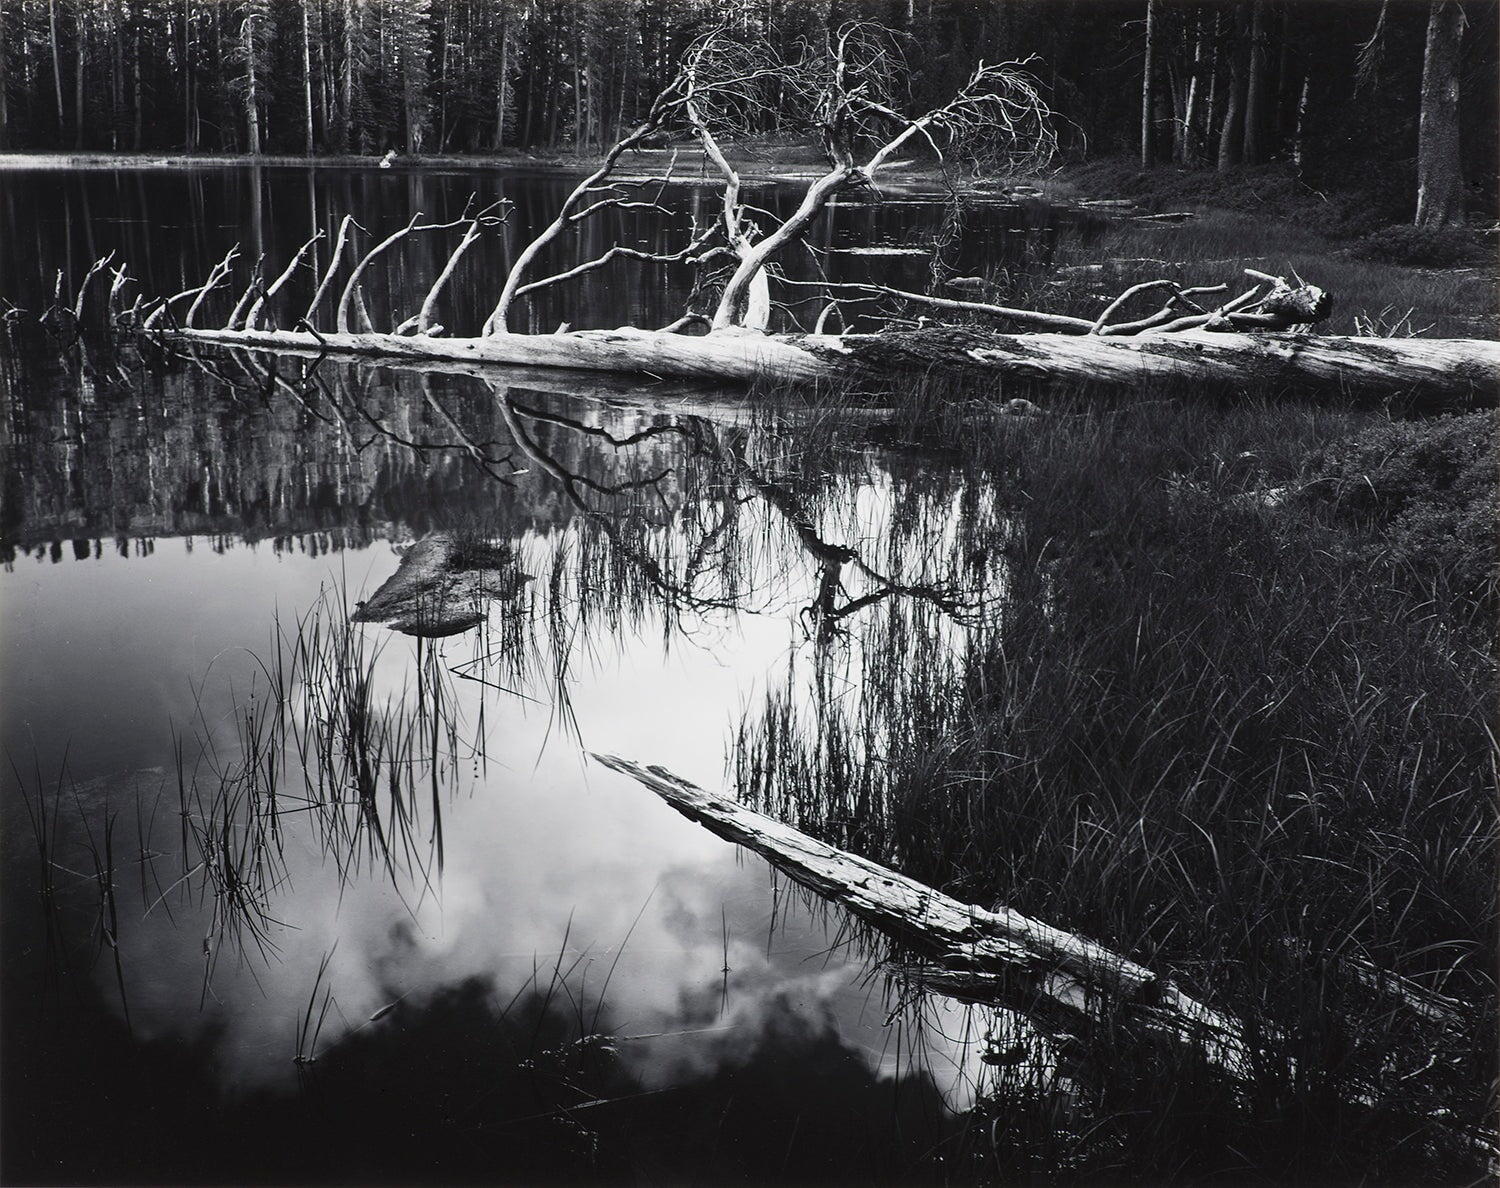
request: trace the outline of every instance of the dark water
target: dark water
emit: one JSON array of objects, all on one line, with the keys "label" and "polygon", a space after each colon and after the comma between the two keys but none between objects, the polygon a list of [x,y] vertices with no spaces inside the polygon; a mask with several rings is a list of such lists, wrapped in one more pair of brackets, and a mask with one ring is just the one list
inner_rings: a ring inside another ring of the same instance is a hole
[{"label": "dark water", "polygon": [[[344,214],[356,216],[355,247],[364,252],[421,214],[420,225],[452,223],[471,211],[492,208],[502,219],[465,255],[445,292],[440,320],[454,333],[475,333],[492,307],[503,275],[520,250],[547,224],[580,177],[560,173],[246,168],[115,172],[0,171],[0,297],[26,310],[46,306],[59,270],[72,286],[93,261],[113,251],[136,281],[126,296],[172,294],[200,284],[231,248],[238,248],[238,288],[218,303],[217,312],[226,315],[260,257],[269,283],[316,230],[326,233],[307,259],[321,270]],[[857,195],[838,201],[834,213],[781,262],[788,278],[881,282],[920,290],[928,280],[934,240],[946,267],[960,271],[1033,266],[1051,257],[1060,217],[1080,227],[1080,216],[996,199],[956,219],[940,195],[896,192],[879,201]],[[679,317],[692,301],[695,272],[686,264],[631,262],[580,277],[530,298],[513,313],[512,329],[551,332],[561,321],[574,325],[662,325]],[[551,274],[598,256],[614,244],[657,251],[674,251],[720,216],[717,187],[682,184],[650,209],[611,210],[581,224],[539,259],[532,276]],[[367,299],[381,329],[413,314],[461,234],[454,230],[415,235],[368,271]],[[769,184],[747,187],[747,199],[780,217],[796,206],[797,186]],[[315,287],[315,270],[307,266],[286,286],[280,320],[293,324]],[[782,320],[812,326],[822,302],[812,297],[781,312]],[[211,308],[199,324],[214,324]]]},{"label": "dark water", "polygon": [[[1002,1026],[939,998],[903,999],[876,968],[879,945],[633,784],[588,762],[588,750],[656,763],[712,789],[733,785],[733,739],[741,719],[774,683],[798,699],[857,695],[858,645],[843,616],[932,612],[895,588],[1002,586],[1003,563],[935,548],[1002,519],[992,500],[940,472],[894,466],[876,450],[811,459],[799,434],[766,430],[733,394],[676,385],[512,375],[475,376],[210,354],[193,359],[48,343],[0,354],[6,463],[0,519],[3,704],[3,1158],[8,1182],[612,1180],[941,1180],[983,1077],[981,1033]],[[234,243],[277,260],[349,209],[376,235],[416,211],[451,219],[474,191],[507,196],[515,210],[460,277],[447,319],[461,330],[482,320],[500,265],[568,184],[554,177],[240,170],[188,173],[0,173],[0,295],[27,309],[45,303],[51,276],[116,249],[148,292],[189,287]],[[347,609],[396,571],[398,545],[439,529],[504,542],[525,580],[477,631],[433,642],[347,623]],[[688,298],[687,277],[656,267],[599,276],[530,309],[530,326],[667,322]],[[996,208],[969,225],[954,262],[973,270],[1043,258],[1050,248],[1036,212]],[[941,204],[843,207],[820,247],[915,242]],[[833,252],[797,265],[920,285],[925,259]],[[443,259],[436,239],[386,270],[397,292],[424,288]],[[649,234],[707,217],[708,191],[682,189]],[[817,540],[851,548],[862,564],[833,585]]]}]

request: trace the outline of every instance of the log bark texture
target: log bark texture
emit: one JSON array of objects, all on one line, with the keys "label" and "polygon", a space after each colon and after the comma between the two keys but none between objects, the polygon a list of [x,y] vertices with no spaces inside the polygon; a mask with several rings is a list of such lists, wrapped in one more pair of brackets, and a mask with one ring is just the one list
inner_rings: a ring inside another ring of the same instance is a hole
[{"label": "log bark texture", "polygon": [[1161,379],[1237,384],[1254,383],[1328,389],[1370,397],[1415,394],[1436,402],[1460,405],[1493,404],[1500,370],[1500,343],[1473,339],[1374,338],[1195,331],[1130,336],[990,333],[966,329],[940,328],[870,335],[771,335],[731,330],[696,336],[627,328],[541,335],[498,333],[475,339],[366,333],[317,334],[306,331],[180,329],[169,333],[182,340],[273,350],[314,350],[334,354],[523,365],[746,382],[762,378],[790,380],[873,379],[901,370],[960,369],[1031,381],[1087,382],[1131,386]]}]

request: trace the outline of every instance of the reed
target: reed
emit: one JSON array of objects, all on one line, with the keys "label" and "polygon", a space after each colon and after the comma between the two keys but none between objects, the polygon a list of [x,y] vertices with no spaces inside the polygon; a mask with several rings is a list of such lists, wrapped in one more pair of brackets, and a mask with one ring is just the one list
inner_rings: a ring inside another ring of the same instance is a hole
[{"label": "reed", "polygon": [[222,739],[208,718],[200,688],[192,739],[175,739],[176,777],[184,850],[183,874],[147,908],[168,902],[175,891],[211,905],[205,940],[205,997],[223,945],[271,959],[276,955],[274,900],[286,881],[285,834],[289,820],[303,821],[334,864],[342,885],[371,873],[387,879],[413,910],[422,897],[434,893],[443,858],[442,816],[460,760],[483,760],[482,734],[470,743],[450,673],[438,650],[418,641],[414,683],[384,693],[378,663],[385,641],[350,617],[344,596],[327,591],[317,604],[289,623],[277,618],[269,653],[255,659],[249,692],[232,700],[233,736]]}]

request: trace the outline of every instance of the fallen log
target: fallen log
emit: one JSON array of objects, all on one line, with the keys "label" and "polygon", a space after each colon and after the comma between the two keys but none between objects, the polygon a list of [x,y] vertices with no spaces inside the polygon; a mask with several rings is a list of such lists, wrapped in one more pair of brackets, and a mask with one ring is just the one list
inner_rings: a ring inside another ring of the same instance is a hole
[{"label": "fallen log", "polygon": [[1500,372],[1500,343],[1484,340],[1252,334],[1203,330],[1129,335],[1004,334],[953,327],[870,334],[765,334],[733,329],[695,336],[625,327],[544,335],[499,333],[471,339],[377,333],[320,333],[304,330],[233,330],[184,328],[166,333],[180,340],[278,351],[290,350],[385,358],[490,363],[697,378],[743,383],[763,378],[792,381],[850,379],[864,382],[897,372],[951,368],[1037,382],[1088,383],[1133,387],[1160,380],[1323,389],[1372,398],[1413,395],[1434,403],[1461,406],[1492,405]]},{"label": "fallen log", "polygon": [[725,797],[716,796],[658,767],[646,768],[623,758],[594,754],[594,760],[649,787],[681,813],[720,836],[754,850],[800,884],[841,905],[862,921],[893,937],[933,964],[925,973],[944,994],[1019,1009],[1049,1035],[1064,1036],[1102,1017],[1103,1010],[1125,1010],[1145,1034],[1191,1049],[1237,1082],[1249,1076],[1249,1057],[1240,1023],[1191,997],[1169,980],[1101,945],[1003,907],[992,911],[963,903],[863,857],[837,849]]},{"label": "fallen log", "polygon": [[[790,826],[692,784],[659,767],[645,767],[620,757],[592,754],[595,761],[646,786],[682,814],[724,839],[750,848],[799,883],[906,946],[921,964],[902,961],[895,968],[915,984],[970,1003],[1008,1008],[1026,1017],[1054,1045],[1059,1073],[1073,1078],[1105,1075],[1119,1045],[1129,1039],[1160,1042],[1181,1053],[1186,1065],[1204,1060],[1246,1097],[1265,1088],[1253,1086],[1259,1054],[1269,1035],[1250,1036],[1241,1022],[1188,995],[1171,981],[1097,943],[1003,907],[990,910],[966,904],[870,860],[818,841]],[[1374,983],[1414,1015],[1452,1031],[1460,1004],[1370,967],[1358,979]],[[1471,1124],[1442,1108],[1426,1116],[1425,1121],[1493,1174],[1499,1162],[1493,1126]],[[1381,1077],[1370,1083],[1348,1085],[1351,1103],[1377,1110],[1404,1091]]]}]

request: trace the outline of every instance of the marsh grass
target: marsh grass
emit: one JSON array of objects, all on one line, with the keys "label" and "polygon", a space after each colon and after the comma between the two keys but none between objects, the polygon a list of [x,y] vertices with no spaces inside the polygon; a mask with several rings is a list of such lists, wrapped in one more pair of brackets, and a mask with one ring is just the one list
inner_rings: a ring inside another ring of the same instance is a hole
[{"label": "marsh grass", "polygon": [[58,904],[56,874],[56,860],[58,848],[58,806],[61,802],[63,784],[67,777],[67,759],[65,750],[52,790],[52,806],[48,806],[48,789],[43,776],[39,759],[34,756],[32,778],[34,793],[28,791],[28,780],[22,773],[13,756],[8,756],[8,763],[27,814],[38,861],[38,891],[49,959],[46,965],[49,971],[56,972],[63,951],[58,921]]},{"label": "marsh grass", "polygon": [[[1201,210],[1193,221],[1165,226],[1114,220],[1096,239],[1060,238],[1050,267],[991,278],[991,298],[999,303],[1082,317],[1097,317],[1107,302],[1134,284],[1165,277],[1186,286],[1228,283],[1230,296],[1246,287],[1242,271],[1247,266],[1278,275],[1297,275],[1333,295],[1333,313],[1316,327],[1317,333],[1344,334],[1421,331],[1428,336],[1492,338],[1500,331],[1500,298],[1497,294],[1492,250],[1477,250],[1472,260],[1443,267],[1408,265],[1362,253],[1325,238],[1297,219],[1224,210]],[[1411,312],[1392,321],[1391,312]],[[1140,299],[1151,309],[1150,296]]]},{"label": "marsh grass", "polygon": [[[1131,408],[1079,393],[1056,401],[1051,416],[994,420],[977,433],[976,393],[933,385],[896,415],[906,429],[959,452],[963,464],[929,484],[991,484],[1007,512],[955,537],[965,551],[991,550],[1007,557],[1003,606],[956,641],[947,617],[928,605],[891,603],[858,624],[859,693],[824,698],[795,671],[738,730],[735,770],[742,795],[761,808],[975,903],[999,902],[1106,943],[1163,972],[1247,1022],[1256,1066],[1243,1096],[1170,1054],[1093,1036],[1096,1075],[1065,1104],[1070,1119],[1041,1161],[1053,1170],[1177,1179],[1272,1174],[1290,1179],[1446,1180],[1480,1173],[1485,1161],[1469,1138],[1489,1132],[1495,1071],[1495,787],[1494,542],[1491,530],[1454,530],[1494,505],[1491,414],[1403,424],[1349,409],[1167,390]],[[1419,1005],[1433,991],[1448,1005],[1430,1014]],[[1066,1133],[1078,1140],[1064,1159],[1055,1144]],[[996,1099],[994,1118],[1021,1107]]]},{"label": "marsh grass", "polygon": [[[231,695],[230,735],[214,727],[200,686],[192,738],[178,737],[174,744],[183,872],[145,908],[170,907],[174,895],[209,906],[204,943],[203,997],[209,996],[219,954],[226,947],[270,961],[279,954],[277,936],[284,926],[272,906],[287,879],[287,830],[312,839],[334,865],[341,888],[371,874],[387,879],[411,911],[436,890],[444,859],[443,813],[465,763],[483,763],[483,733],[470,740],[448,669],[437,647],[418,639],[413,666],[416,687],[389,688],[378,661],[386,641],[371,641],[377,632],[351,620],[344,597],[327,591],[316,605],[289,624],[278,619],[267,657],[255,659],[249,691]],[[299,1036],[299,1055],[316,1043],[316,1027]]]}]

